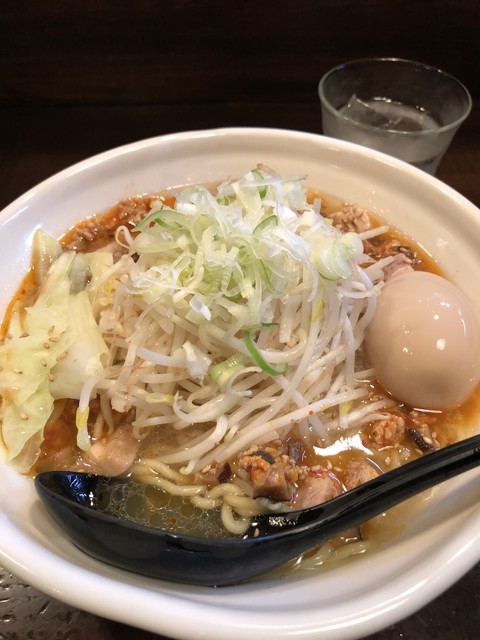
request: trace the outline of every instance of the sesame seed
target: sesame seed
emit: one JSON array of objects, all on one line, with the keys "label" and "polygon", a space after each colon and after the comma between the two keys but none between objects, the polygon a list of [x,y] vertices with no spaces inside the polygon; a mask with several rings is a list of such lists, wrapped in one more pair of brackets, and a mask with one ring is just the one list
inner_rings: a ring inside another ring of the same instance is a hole
[{"label": "sesame seed", "polygon": [[49,341],[53,343],[55,343],[59,341],[59,338],[55,336],[53,336],[49,338]]},{"label": "sesame seed", "polygon": [[28,415],[25,413],[21,413],[20,416],[21,419],[24,420],[28,420]]},{"label": "sesame seed", "polygon": [[13,336],[12,335],[10,332],[7,332],[5,337],[7,338],[5,339],[12,339]]},{"label": "sesame seed", "polygon": [[15,368],[17,369],[13,369],[14,373],[19,374],[23,374],[23,371],[21,369]]},{"label": "sesame seed", "polygon": [[42,366],[46,367],[47,365],[48,364],[46,359],[42,359],[41,362]]},{"label": "sesame seed", "polygon": [[61,361],[61,360],[65,359],[69,352],[65,351],[59,355],[56,359],[57,361]]},{"label": "sesame seed", "polygon": [[49,328],[48,333],[48,334],[52,334],[55,329],[55,326],[53,325]]},{"label": "sesame seed", "polygon": [[55,381],[54,380],[54,378],[53,374],[49,374],[48,379],[51,382]]},{"label": "sesame seed", "polygon": [[27,331],[23,332],[20,336],[20,338],[24,338],[29,337],[29,333]]},{"label": "sesame seed", "polygon": [[46,341],[43,345],[44,348],[46,349],[50,349],[50,344],[47,342]]}]

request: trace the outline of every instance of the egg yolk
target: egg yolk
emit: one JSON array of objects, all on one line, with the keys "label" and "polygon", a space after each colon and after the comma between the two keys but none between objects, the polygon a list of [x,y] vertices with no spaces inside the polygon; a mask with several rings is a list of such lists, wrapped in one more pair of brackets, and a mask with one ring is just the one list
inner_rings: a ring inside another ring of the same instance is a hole
[{"label": "egg yolk", "polygon": [[462,403],[474,390],[480,380],[480,329],[472,304],[463,292],[447,280],[431,273],[411,271],[393,276],[385,285],[378,298],[376,312],[366,332],[365,341],[367,352],[379,383],[395,398],[414,407],[437,410],[454,407]]}]

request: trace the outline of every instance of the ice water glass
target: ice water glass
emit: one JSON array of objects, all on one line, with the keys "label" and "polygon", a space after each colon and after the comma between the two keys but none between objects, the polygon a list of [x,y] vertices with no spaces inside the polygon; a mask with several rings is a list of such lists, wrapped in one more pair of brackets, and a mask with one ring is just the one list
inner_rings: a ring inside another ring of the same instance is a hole
[{"label": "ice water glass", "polygon": [[434,175],[442,157],[459,127],[471,111],[472,99],[464,85],[451,75],[426,64],[394,58],[377,58],[352,61],[339,65],[324,75],[319,84],[319,96],[321,101],[323,133],[328,136],[343,139],[382,151],[406,161]]}]

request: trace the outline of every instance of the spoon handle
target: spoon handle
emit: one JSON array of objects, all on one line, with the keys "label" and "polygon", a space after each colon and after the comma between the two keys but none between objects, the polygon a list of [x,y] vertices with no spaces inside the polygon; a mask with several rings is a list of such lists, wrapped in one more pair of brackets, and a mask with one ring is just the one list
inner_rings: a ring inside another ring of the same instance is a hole
[{"label": "spoon handle", "polygon": [[356,526],[428,488],[480,465],[480,434],[425,455],[420,458],[379,476],[325,503],[305,510],[281,514],[265,514],[256,520],[249,533],[257,536],[290,531],[297,534],[304,528],[313,533],[321,528],[324,539],[330,537]]}]

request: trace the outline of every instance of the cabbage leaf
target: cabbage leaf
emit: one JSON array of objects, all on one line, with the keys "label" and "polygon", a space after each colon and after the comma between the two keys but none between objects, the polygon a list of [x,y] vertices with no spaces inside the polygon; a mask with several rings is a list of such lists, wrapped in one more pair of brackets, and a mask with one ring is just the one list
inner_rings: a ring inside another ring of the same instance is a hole
[{"label": "cabbage leaf", "polygon": [[3,439],[7,450],[7,461],[20,472],[28,472],[37,458],[45,426],[53,410],[54,400],[62,398],[78,399],[83,385],[87,379],[100,373],[103,369],[108,349],[93,314],[87,289],[72,294],[71,270],[76,253],[68,252],[60,255],[52,264],[43,280],[38,297],[32,306],[14,311],[4,344],[0,348],[0,393],[3,399],[1,409]]}]

